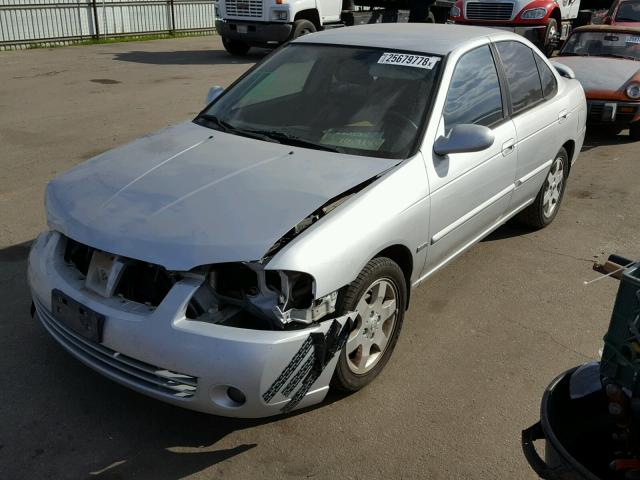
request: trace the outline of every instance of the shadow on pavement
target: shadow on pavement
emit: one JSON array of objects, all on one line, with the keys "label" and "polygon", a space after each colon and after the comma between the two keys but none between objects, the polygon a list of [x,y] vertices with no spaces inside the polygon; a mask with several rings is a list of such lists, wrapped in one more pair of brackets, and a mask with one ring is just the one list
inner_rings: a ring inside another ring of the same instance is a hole
[{"label": "shadow on pavement", "polygon": [[597,130],[596,127],[588,127],[585,139],[581,152],[585,152],[597,147],[616,145],[622,145],[635,142],[630,137],[627,132],[624,132],[616,134],[606,130]]},{"label": "shadow on pavement", "polygon": [[516,219],[511,219],[505,224],[500,227],[494,231],[482,240],[482,242],[488,242],[506,239],[520,236],[524,236],[533,232],[534,230],[526,226],[519,223]]},{"label": "shadow on pavement", "polygon": [[[0,478],[26,478],[177,479],[208,469],[208,473],[217,477],[223,474],[215,465],[258,447],[257,443],[221,441],[234,432],[281,420],[283,416],[261,419],[240,419],[217,417],[175,407],[136,393],[101,376],[67,354],[28,313],[31,300],[26,278],[27,260],[30,241],[0,249],[0,337],[0,377],[4,386],[11,385],[11,393],[3,396],[0,408]],[[288,417],[299,415],[312,408],[321,408],[344,397],[340,394],[331,394],[322,405],[291,413]]]},{"label": "shadow on pavement", "polygon": [[232,64],[250,64],[255,63],[265,57],[271,50],[253,48],[246,56],[231,56],[226,51],[214,49],[212,44],[212,50],[178,51],[166,51],[162,52],[148,51],[133,51],[113,54],[114,60],[146,64],[161,65],[209,65]]}]

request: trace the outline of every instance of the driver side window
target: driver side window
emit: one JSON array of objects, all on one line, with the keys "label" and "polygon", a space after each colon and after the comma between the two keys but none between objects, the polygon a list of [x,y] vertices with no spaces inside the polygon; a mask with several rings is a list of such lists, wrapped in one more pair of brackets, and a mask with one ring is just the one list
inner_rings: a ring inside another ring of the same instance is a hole
[{"label": "driver side window", "polygon": [[491,127],[503,119],[503,107],[500,86],[497,71],[489,45],[477,48],[463,55],[456,65],[451,81],[444,108],[443,115],[445,123],[445,133],[449,131],[455,124],[476,124]]}]

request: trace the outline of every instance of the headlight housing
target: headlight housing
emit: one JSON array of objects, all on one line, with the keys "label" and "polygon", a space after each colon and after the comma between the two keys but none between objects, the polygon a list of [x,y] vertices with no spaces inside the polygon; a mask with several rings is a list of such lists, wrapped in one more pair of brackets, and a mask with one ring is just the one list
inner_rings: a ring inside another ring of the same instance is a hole
[{"label": "headlight housing", "polygon": [[546,8],[535,8],[524,11],[522,14],[520,18],[528,20],[541,19],[545,17],[547,13],[547,12]]},{"label": "headlight housing", "polygon": [[258,262],[233,263],[216,264],[199,268],[199,274],[204,274],[204,282],[191,298],[186,314],[187,318],[230,326],[243,325],[247,328],[270,329],[282,329],[288,324],[309,325],[336,311],[337,291],[320,298],[315,298],[315,279],[308,273],[292,271],[267,270]]},{"label": "headlight housing", "polygon": [[455,6],[455,5],[451,7],[450,13],[450,17],[460,17],[461,13],[461,9],[457,6]]},{"label": "headlight housing", "polygon": [[636,100],[636,99],[640,99],[640,83],[632,83],[627,86],[626,91],[626,95],[630,98]]},{"label": "headlight housing", "polygon": [[272,20],[277,21],[288,21],[288,11],[286,10],[272,10],[272,15],[271,13]]}]

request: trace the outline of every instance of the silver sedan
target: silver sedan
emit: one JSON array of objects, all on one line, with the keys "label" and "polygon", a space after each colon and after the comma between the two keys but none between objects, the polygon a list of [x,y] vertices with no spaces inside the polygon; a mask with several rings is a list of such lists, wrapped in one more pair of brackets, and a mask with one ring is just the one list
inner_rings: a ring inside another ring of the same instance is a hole
[{"label": "silver sedan", "polygon": [[398,339],[412,289],[513,216],[537,229],[550,225],[558,211],[570,170],[584,141],[586,109],[584,92],[566,67],[552,65],[538,50],[520,36],[497,30],[449,25],[385,24],[336,29],[305,36],[276,51],[226,89],[211,89],[208,105],[194,120],[171,127],[91,159],[54,179],[45,191],[48,229],[35,240],[29,259],[29,277],[36,316],[55,340],[83,363],[127,387],[182,407],[226,416],[259,417],[286,412],[322,401],[330,387],[354,392],[372,381],[386,365]]}]

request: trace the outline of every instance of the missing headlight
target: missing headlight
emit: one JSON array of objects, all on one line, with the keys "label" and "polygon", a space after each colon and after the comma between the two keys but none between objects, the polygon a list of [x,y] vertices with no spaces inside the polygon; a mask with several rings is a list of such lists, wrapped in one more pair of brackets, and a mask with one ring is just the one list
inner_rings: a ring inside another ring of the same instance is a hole
[{"label": "missing headlight", "polygon": [[337,295],[329,296],[316,300],[314,296],[315,283],[313,277],[306,273],[300,272],[265,270],[261,263],[230,263],[209,266],[206,280],[192,298],[187,309],[187,318],[214,323],[247,328],[272,329],[295,328],[313,323],[334,312]]}]

